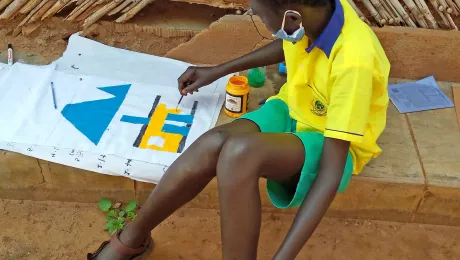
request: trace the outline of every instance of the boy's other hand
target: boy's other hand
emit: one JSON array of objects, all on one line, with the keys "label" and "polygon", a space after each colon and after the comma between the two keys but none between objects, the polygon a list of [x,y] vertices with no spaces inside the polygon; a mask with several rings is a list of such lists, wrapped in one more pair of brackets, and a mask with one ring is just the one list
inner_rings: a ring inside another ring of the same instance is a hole
[{"label": "boy's other hand", "polygon": [[178,82],[178,88],[181,94],[182,95],[193,94],[194,92],[198,92],[199,88],[206,86],[210,84],[215,81],[221,77],[220,73],[218,71],[217,67],[201,67],[191,66],[179,77]]}]

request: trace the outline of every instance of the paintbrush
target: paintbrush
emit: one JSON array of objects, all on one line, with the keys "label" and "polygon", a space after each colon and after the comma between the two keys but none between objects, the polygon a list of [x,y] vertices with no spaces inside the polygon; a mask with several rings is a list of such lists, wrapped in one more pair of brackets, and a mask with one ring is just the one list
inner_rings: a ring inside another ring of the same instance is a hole
[{"label": "paintbrush", "polygon": [[176,109],[177,111],[180,104],[181,103],[184,96],[182,95],[176,107]]}]

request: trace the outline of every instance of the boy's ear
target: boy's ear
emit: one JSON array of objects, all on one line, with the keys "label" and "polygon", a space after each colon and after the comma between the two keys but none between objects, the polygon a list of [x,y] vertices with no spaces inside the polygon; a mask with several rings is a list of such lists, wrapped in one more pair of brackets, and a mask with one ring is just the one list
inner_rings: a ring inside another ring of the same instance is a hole
[{"label": "boy's ear", "polygon": [[302,17],[297,14],[292,12],[288,12],[286,15],[286,22],[289,22],[289,24],[296,24],[296,25],[300,24],[302,19],[300,18]]}]

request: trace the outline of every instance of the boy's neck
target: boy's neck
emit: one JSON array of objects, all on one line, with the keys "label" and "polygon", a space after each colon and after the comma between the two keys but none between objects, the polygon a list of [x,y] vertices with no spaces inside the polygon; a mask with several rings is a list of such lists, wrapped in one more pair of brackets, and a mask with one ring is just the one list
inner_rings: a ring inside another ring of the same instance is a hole
[{"label": "boy's neck", "polygon": [[314,42],[320,35],[330,20],[333,14],[336,6],[331,3],[326,6],[316,7],[306,7],[301,14],[303,19],[303,26],[305,30],[306,35],[310,41],[310,42]]}]

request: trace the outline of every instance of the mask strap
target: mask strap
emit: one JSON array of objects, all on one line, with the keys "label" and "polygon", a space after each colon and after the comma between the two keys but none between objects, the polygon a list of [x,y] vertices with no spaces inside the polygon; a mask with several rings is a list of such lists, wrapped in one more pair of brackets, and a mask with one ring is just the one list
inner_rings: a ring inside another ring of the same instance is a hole
[{"label": "mask strap", "polygon": [[[282,27],[280,27],[284,30],[285,30],[284,25],[285,27],[285,22],[286,16],[288,13],[292,13],[297,14],[300,18],[301,16],[302,15],[298,12],[294,10],[287,10],[284,15],[282,23]],[[300,24],[300,29],[302,26],[302,21]]]}]

